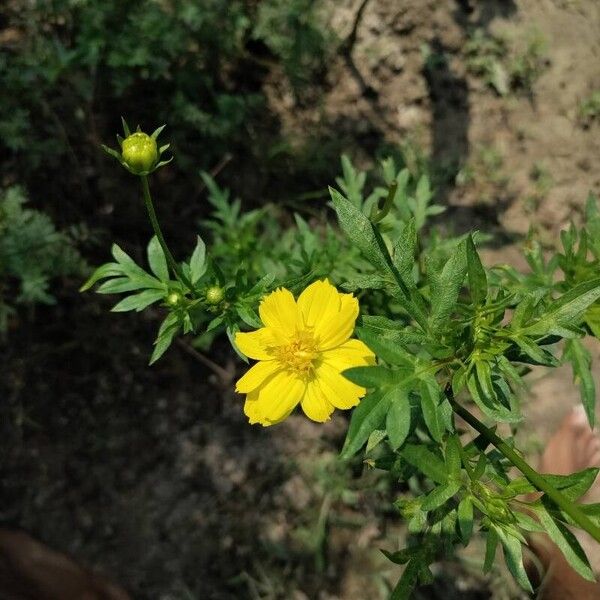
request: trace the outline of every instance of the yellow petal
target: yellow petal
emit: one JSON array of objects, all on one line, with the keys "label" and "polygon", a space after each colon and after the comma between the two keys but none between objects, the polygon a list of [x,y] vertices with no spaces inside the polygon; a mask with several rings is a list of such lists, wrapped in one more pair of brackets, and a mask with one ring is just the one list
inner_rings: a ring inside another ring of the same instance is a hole
[{"label": "yellow petal", "polygon": [[328,401],[337,408],[342,409],[348,409],[358,404],[360,398],[366,393],[366,389],[355,384],[343,377],[338,369],[324,361],[315,371],[315,375],[318,382]]},{"label": "yellow petal", "polygon": [[246,333],[238,332],[235,335],[235,342],[239,350],[248,357],[257,360],[269,360],[274,357],[268,349],[276,346],[276,340],[271,330],[267,328],[262,328],[255,331]]},{"label": "yellow petal", "polygon": [[248,370],[237,382],[236,387],[236,391],[240,393],[250,393],[268,380],[268,378],[281,368],[279,363],[273,359],[268,361],[260,361]]},{"label": "yellow petal", "polygon": [[358,301],[350,294],[342,294],[327,280],[315,282],[305,289],[298,299],[298,307],[305,325],[313,328],[319,349],[324,350],[338,346],[347,340],[352,334],[359,311]]},{"label": "yellow petal", "polygon": [[298,320],[298,311],[296,303],[291,292],[284,288],[279,288],[262,299],[259,308],[259,315],[264,325],[272,330],[272,334],[278,338],[291,336],[295,333]]},{"label": "yellow petal", "polygon": [[265,426],[277,423],[285,419],[297,405],[304,395],[306,384],[302,379],[287,371],[278,371],[266,381],[264,385],[254,390],[247,398],[244,410],[251,423],[260,423]]},{"label": "yellow petal", "polygon": [[357,366],[367,366],[376,364],[375,355],[362,341],[355,339],[351,339],[334,348],[321,353],[322,360],[333,366],[340,372],[346,369]]},{"label": "yellow petal", "polygon": [[258,392],[254,391],[246,396],[246,400],[244,406],[244,412],[249,419],[250,424],[260,424],[264,426],[271,425],[265,418],[261,410],[261,405],[257,402],[258,398]]},{"label": "yellow petal", "polygon": [[318,422],[326,422],[335,408],[327,398],[316,379],[307,383],[307,388],[301,403],[302,411],[312,420]]},{"label": "yellow petal", "polygon": [[328,280],[324,280],[314,282],[305,289],[298,298],[298,308],[302,316],[304,324],[308,327],[315,327],[330,315],[334,315],[339,311],[340,303],[340,295],[336,288],[330,284]]}]

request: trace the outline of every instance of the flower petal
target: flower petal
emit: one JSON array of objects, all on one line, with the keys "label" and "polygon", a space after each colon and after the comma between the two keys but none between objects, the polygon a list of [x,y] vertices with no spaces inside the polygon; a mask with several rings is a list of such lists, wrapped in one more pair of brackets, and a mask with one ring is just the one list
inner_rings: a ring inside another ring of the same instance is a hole
[{"label": "flower petal", "polygon": [[329,420],[334,408],[321,388],[317,379],[314,379],[307,384],[307,388],[301,403],[302,411],[312,420],[318,422],[324,422]]},{"label": "flower petal", "polygon": [[252,332],[245,333],[243,332],[237,332],[235,335],[235,342],[239,350],[248,357],[257,360],[271,360],[273,356],[268,349],[278,344],[271,330],[265,327]]},{"label": "flower petal", "polygon": [[276,360],[270,360],[266,361],[260,361],[248,370],[236,383],[236,391],[240,393],[249,393],[265,383],[268,378],[281,368],[281,366]]},{"label": "flower petal", "polygon": [[244,411],[249,418],[251,423],[259,423],[265,426],[271,425],[284,420],[301,400],[305,392],[306,382],[288,371],[281,370],[277,372],[268,379],[264,385],[256,389],[247,396]]},{"label": "flower petal", "polygon": [[291,336],[295,333],[298,320],[298,309],[292,293],[288,290],[284,288],[280,288],[265,296],[261,302],[259,308],[259,315],[264,325],[272,330],[272,334],[278,338]]},{"label": "flower petal", "polygon": [[324,361],[315,369],[315,375],[318,382],[328,401],[337,408],[342,409],[348,409],[357,405],[361,397],[365,395],[366,389],[351,382],[342,376],[339,369]]},{"label": "flower petal", "polygon": [[318,342],[319,349],[324,350],[338,346],[347,340],[352,334],[359,311],[358,301],[350,294],[342,294],[327,280],[315,282],[303,291],[298,300],[298,307],[305,325],[314,328],[314,333]]},{"label": "flower petal", "polygon": [[322,360],[333,366],[340,372],[352,367],[374,365],[376,362],[374,353],[362,341],[355,339],[351,339],[332,349],[321,352]]}]

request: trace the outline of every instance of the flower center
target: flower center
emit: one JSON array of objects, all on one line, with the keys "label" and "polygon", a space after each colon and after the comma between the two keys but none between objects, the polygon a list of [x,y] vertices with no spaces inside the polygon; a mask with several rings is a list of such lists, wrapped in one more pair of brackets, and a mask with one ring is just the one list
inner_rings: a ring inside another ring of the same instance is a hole
[{"label": "flower center", "polygon": [[294,339],[288,344],[283,346],[279,346],[276,351],[277,359],[290,370],[302,375],[308,375],[313,369],[315,360],[318,356],[318,352],[315,341],[311,333],[307,331],[297,331]]}]

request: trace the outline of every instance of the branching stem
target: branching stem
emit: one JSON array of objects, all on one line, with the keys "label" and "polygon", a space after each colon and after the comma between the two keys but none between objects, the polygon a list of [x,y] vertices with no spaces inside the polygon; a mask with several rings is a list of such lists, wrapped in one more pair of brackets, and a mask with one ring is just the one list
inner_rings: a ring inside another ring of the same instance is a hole
[{"label": "branching stem", "polygon": [[600,542],[600,530],[579,507],[553,486],[540,474],[533,469],[519,454],[489,428],[456,401],[452,392],[449,384],[444,391],[455,413],[460,417],[500,451],[515,467],[521,471],[531,484],[544,493],[566,514],[582,529],[588,532],[596,541]]}]

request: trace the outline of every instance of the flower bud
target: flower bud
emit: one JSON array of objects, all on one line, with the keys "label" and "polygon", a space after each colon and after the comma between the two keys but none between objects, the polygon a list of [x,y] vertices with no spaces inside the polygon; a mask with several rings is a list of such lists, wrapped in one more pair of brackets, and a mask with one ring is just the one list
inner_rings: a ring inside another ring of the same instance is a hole
[{"label": "flower bud", "polygon": [[212,286],[206,290],[206,300],[208,304],[215,305],[219,304],[224,298],[224,289],[220,287],[216,286]]},{"label": "flower bud", "polygon": [[178,305],[181,299],[181,295],[179,293],[175,292],[171,292],[166,298],[166,302],[169,306],[174,307]]},{"label": "flower bud", "polygon": [[122,160],[134,174],[143,174],[151,171],[156,164],[159,156],[157,144],[154,138],[142,132],[136,132],[126,137],[122,142]]}]

